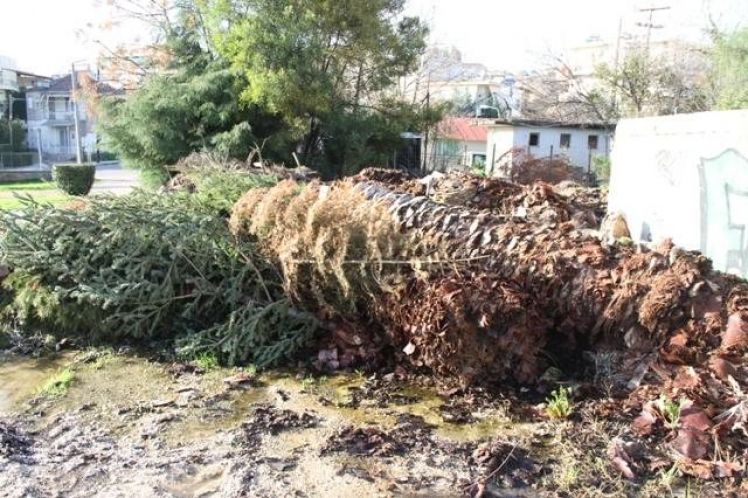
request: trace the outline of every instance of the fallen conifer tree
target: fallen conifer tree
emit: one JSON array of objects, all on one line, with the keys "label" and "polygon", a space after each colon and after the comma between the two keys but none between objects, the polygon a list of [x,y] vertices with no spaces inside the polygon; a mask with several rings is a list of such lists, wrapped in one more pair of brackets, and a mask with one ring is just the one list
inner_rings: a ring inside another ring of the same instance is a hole
[{"label": "fallen conifer tree", "polygon": [[[373,336],[380,334],[414,363],[441,373],[459,376],[468,382],[501,380],[510,377],[525,383],[537,380],[554,357],[563,366],[578,361],[584,351],[609,354],[612,375],[630,394],[629,410],[642,413],[636,422],[642,434],[651,433],[666,417],[653,399],[653,393],[672,399],[685,399],[689,417],[680,422],[669,443],[678,454],[702,466],[692,472],[713,475],[729,472],[722,466],[702,461],[715,450],[712,435],[734,450],[742,448],[740,429],[748,419],[748,398],[743,393],[747,375],[743,367],[748,346],[748,285],[741,279],[712,270],[710,261],[699,253],[684,251],[666,242],[654,248],[624,244],[608,244],[589,230],[580,229],[574,216],[548,216],[543,213],[579,210],[543,184],[508,189],[522,205],[483,209],[429,199],[411,184],[390,185],[363,175],[357,181],[304,187],[287,183],[281,196],[277,188],[248,194],[235,207],[231,222],[235,233],[263,237],[272,232],[265,249],[283,267],[288,292],[295,297],[324,295],[328,291],[313,274],[328,265],[330,273],[377,283],[358,293],[352,286],[346,296],[356,301],[355,313],[346,307],[324,306],[302,298],[307,308],[323,312],[347,325],[337,344],[342,357],[351,345],[382,342]],[[322,247],[349,248],[353,239],[361,249],[383,233],[399,235],[398,242],[381,251],[340,252],[328,260]],[[351,227],[352,213],[360,213],[363,225],[376,228],[369,231]],[[259,225],[257,213],[272,212],[276,222]],[[532,200],[539,195],[552,199],[533,212]],[[313,261],[316,269],[301,269]],[[337,204],[344,197],[345,211]]]}]

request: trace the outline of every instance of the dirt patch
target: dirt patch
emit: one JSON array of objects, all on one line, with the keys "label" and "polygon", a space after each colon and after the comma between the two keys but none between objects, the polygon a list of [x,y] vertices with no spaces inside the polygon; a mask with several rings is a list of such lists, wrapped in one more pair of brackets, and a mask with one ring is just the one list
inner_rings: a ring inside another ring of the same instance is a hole
[{"label": "dirt patch", "polygon": [[286,409],[278,409],[268,404],[262,404],[253,408],[246,421],[242,423],[241,430],[244,438],[242,442],[248,446],[253,447],[258,445],[261,435],[265,434],[276,435],[284,431],[295,429],[309,428],[316,427],[320,421],[319,417],[312,413],[306,412],[299,414],[293,411]]},{"label": "dirt patch", "polygon": [[[630,431],[628,422],[636,409],[621,410],[622,399],[608,399],[580,384],[571,400],[572,412],[568,420],[552,422],[544,415],[543,394],[513,390],[497,392],[483,388],[440,385],[434,378],[401,371],[382,374],[353,374],[313,379],[278,373],[256,376],[250,385],[229,386],[222,380],[241,376],[241,371],[217,369],[200,374],[187,372],[170,376],[168,367],[136,357],[115,357],[104,361],[95,354],[91,362],[72,362],[80,380],[61,398],[21,405],[15,415],[3,419],[2,436],[11,450],[0,454],[0,489],[12,490],[8,496],[141,496],[148,497],[323,496],[327,497],[424,495],[433,496],[576,496],[597,488],[610,495],[658,496],[686,485],[666,452],[654,452]],[[658,422],[653,430],[656,437],[669,438],[677,434]],[[697,425],[693,410],[682,413],[689,426]],[[139,377],[134,385],[122,377],[138,372]],[[719,484],[738,491],[739,481]],[[630,468],[634,478],[626,478],[620,469]],[[663,475],[671,476],[664,487]]]}]

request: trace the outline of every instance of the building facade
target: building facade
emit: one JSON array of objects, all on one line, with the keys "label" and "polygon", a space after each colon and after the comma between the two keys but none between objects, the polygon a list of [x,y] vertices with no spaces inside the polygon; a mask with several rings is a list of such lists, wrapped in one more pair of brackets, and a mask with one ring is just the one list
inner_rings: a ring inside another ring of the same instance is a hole
[{"label": "building facade", "polygon": [[488,130],[488,125],[494,120],[488,120],[460,117],[448,117],[437,126],[431,143],[427,152],[429,170],[437,171],[460,170],[469,170],[475,168],[484,169],[486,162],[486,153]]},{"label": "building facade", "polygon": [[17,69],[14,61],[8,57],[0,56],[0,116],[6,116],[11,106],[11,98],[13,94],[19,91],[19,86],[18,82]]},{"label": "building facade", "polygon": [[489,126],[487,134],[486,165],[486,173],[490,175],[500,175],[502,163],[510,162],[517,153],[528,153],[539,158],[552,158],[563,157],[571,164],[587,172],[591,170],[595,157],[609,157],[611,148],[614,129],[613,125],[556,123],[545,121],[514,119],[516,120],[496,120]]}]

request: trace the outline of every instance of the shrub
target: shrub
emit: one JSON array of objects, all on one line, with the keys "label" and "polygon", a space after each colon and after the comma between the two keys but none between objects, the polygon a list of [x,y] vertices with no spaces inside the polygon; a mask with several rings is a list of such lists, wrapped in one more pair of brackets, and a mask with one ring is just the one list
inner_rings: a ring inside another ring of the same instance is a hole
[{"label": "shrub", "polygon": [[[8,121],[4,121],[0,126],[0,144],[3,144],[2,148],[0,152],[18,152],[26,150],[25,146],[27,135],[26,123],[20,119],[15,119],[10,122],[10,129],[8,125]],[[11,135],[12,137],[12,144],[11,141]]]},{"label": "shrub", "polygon": [[611,162],[610,158],[603,156],[594,156],[592,164],[592,169],[595,174],[597,181],[601,183],[608,183],[610,179],[611,166]]},{"label": "shrub", "polygon": [[225,363],[251,361],[259,366],[268,366],[293,355],[314,337],[318,322],[308,315],[291,309],[283,298],[280,278],[275,269],[247,242],[238,253],[224,220],[210,214],[190,197],[146,194],[142,192],[120,197],[92,197],[85,206],[72,209],[45,207],[28,200],[21,212],[5,214],[0,220],[0,256],[15,272],[7,282],[15,292],[14,308],[26,329],[42,328],[67,333],[84,332],[97,339],[172,339],[186,355],[214,354]]},{"label": "shrub", "polygon": [[117,154],[107,151],[99,151],[94,152],[93,156],[97,162],[106,161],[113,161],[118,159]]},{"label": "shrub", "polygon": [[59,189],[70,195],[82,196],[88,194],[92,187],[94,182],[96,167],[92,164],[55,164],[53,168],[53,178]]},{"label": "shrub", "polygon": [[568,180],[575,181],[581,181],[585,178],[582,169],[574,166],[563,156],[557,156],[552,158],[544,157],[536,157],[521,148],[514,148],[504,154],[496,160],[497,171],[514,182],[527,185],[540,181],[555,184]]}]

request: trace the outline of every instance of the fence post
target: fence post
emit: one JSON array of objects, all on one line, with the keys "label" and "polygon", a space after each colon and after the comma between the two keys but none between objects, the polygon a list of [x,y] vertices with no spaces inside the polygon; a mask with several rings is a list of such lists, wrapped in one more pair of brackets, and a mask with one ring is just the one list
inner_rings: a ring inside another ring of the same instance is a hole
[{"label": "fence post", "polygon": [[550,145],[550,156],[549,158],[552,162],[553,158],[553,145]]},{"label": "fence post", "polygon": [[490,169],[489,174],[494,177],[495,169],[495,159],[496,143],[493,143],[492,146],[491,160],[490,165]]}]

